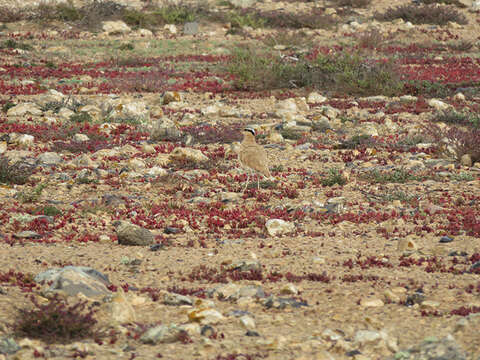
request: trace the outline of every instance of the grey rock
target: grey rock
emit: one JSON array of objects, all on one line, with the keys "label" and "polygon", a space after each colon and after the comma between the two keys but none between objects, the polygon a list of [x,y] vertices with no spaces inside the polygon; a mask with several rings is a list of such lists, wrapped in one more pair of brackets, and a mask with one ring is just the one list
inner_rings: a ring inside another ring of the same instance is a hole
[{"label": "grey rock", "polygon": [[65,266],[67,267],[50,269],[37,275],[34,279],[37,283],[44,282],[51,282],[51,284],[45,293],[56,292],[60,292],[70,296],[74,296],[81,293],[87,297],[94,298],[104,296],[110,293],[106,286],[109,285],[109,280],[107,276],[92,268],[79,266]]},{"label": "grey rock", "polygon": [[184,331],[180,329],[174,325],[167,326],[161,325],[150,329],[141,336],[140,341],[147,344],[172,343],[178,341],[180,336]]},{"label": "grey rock", "polygon": [[153,124],[151,132],[150,140],[155,141],[175,141],[180,139],[182,135],[173,121],[165,117],[158,120]]},{"label": "grey rock", "polygon": [[34,103],[26,102],[28,103],[22,103],[10,108],[7,112],[7,116],[20,116],[18,117],[29,115],[34,115],[39,116],[42,114],[42,110]]},{"label": "grey rock", "polygon": [[193,302],[189,297],[174,293],[166,293],[164,296],[164,304],[169,305],[177,306],[184,305],[193,305]]},{"label": "grey rock", "polygon": [[230,4],[231,4],[236,7],[243,8],[247,8],[251,7],[255,4],[256,0],[229,0]]},{"label": "grey rock", "polygon": [[141,246],[152,245],[155,241],[153,234],[149,230],[125,221],[116,221],[113,225],[115,226],[118,240],[118,243],[122,245],[126,245]]},{"label": "grey rock", "polygon": [[226,267],[229,270],[249,271],[253,270],[254,271],[261,271],[261,265],[258,261],[250,260],[239,260],[234,262]]},{"label": "grey rock", "polygon": [[396,359],[411,360],[467,360],[464,352],[451,336],[448,336],[439,340],[434,338],[430,338],[424,341],[420,344],[399,352],[389,359],[391,360]]},{"label": "grey rock", "polygon": [[41,238],[42,236],[42,235],[36,232],[26,230],[28,231],[22,231],[13,235],[14,238],[19,238],[30,239]]},{"label": "grey rock", "polygon": [[198,34],[199,30],[199,26],[198,22],[188,22],[184,24],[184,28],[183,33],[186,35],[194,35]]},{"label": "grey rock", "polygon": [[304,307],[308,306],[308,303],[299,301],[295,299],[291,298],[284,298],[272,296],[266,298],[263,303],[266,308],[284,309],[289,306],[293,307],[294,308]]},{"label": "grey rock", "polygon": [[439,241],[441,243],[449,243],[453,241],[454,239],[448,236],[442,236]]},{"label": "grey rock", "polygon": [[20,346],[16,343],[14,339],[10,337],[3,337],[1,338],[0,339],[0,354],[13,354],[20,350]]},{"label": "grey rock", "polygon": [[57,153],[53,152],[46,152],[37,157],[38,164],[39,163],[43,165],[56,165],[63,161],[63,159]]}]

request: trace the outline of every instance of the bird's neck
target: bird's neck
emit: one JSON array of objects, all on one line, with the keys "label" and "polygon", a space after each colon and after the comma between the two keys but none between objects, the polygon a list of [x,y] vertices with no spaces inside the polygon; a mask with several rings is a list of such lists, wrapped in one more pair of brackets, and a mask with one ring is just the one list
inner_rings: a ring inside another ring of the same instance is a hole
[{"label": "bird's neck", "polygon": [[242,144],[247,145],[251,145],[256,144],[255,138],[250,134],[245,134],[243,139]]}]

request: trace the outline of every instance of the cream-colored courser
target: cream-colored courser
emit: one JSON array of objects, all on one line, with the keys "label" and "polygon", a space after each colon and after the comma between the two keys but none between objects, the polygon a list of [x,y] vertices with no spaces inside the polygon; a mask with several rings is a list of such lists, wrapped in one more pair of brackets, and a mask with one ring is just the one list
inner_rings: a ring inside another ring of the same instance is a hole
[{"label": "cream-colored courser", "polygon": [[[255,130],[251,128],[246,128],[242,130],[243,140],[240,144],[236,143],[232,144],[232,151],[238,154],[238,158],[241,165],[248,170],[247,181],[245,186],[242,192],[244,192],[249,184],[250,172],[256,172],[270,179],[272,176],[269,170],[269,166],[267,153],[263,147],[263,146],[257,144],[255,138]],[[259,180],[257,178],[257,188],[260,189]]]}]

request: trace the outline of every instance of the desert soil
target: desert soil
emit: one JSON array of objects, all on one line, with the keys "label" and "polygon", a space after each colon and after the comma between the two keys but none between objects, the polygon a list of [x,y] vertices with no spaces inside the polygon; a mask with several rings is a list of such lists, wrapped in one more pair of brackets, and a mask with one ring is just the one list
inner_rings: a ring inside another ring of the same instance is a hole
[{"label": "desert soil", "polygon": [[[381,147],[376,143],[355,149],[339,149],[337,145],[361,131],[375,129],[382,141],[422,135],[422,128],[436,112],[435,106],[425,106],[417,111],[397,97],[363,98],[331,93],[326,89],[292,89],[267,92],[219,91],[207,85],[173,89],[181,101],[164,102],[164,89],[122,91],[121,82],[109,70],[126,71],[117,59],[146,58],[144,68],[136,69],[140,83],[154,66],[177,67],[177,84],[193,70],[211,72],[199,82],[217,77],[217,68],[206,60],[166,59],[171,55],[223,56],[234,42],[266,45],[260,40],[275,30],[245,29],[247,35],[227,35],[227,24],[200,23],[198,35],[174,34],[162,28],[143,38],[135,30],[119,35],[90,32],[62,22],[20,21],[6,24],[0,35],[1,42],[11,39],[32,45],[28,50],[1,48],[2,104],[41,103],[51,88],[84,105],[94,105],[91,127],[62,118],[58,113],[43,109],[40,114],[9,115],[6,109],[0,120],[0,135],[9,135],[2,156],[37,165],[26,185],[4,183],[0,188],[0,337],[12,337],[25,348],[2,359],[54,358],[121,359],[358,359],[415,358],[404,351],[427,340],[451,338],[466,359],[480,358],[480,301],[480,282],[477,264],[480,259],[480,164],[463,164],[452,154],[430,151],[437,145],[428,140],[407,147]],[[60,268],[67,265],[88,266],[108,276],[111,294],[87,301],[97,310],[98,330],[104,331],[101,344],[91,337],[62,345],[15,334],[10,325],[18,320],[17,308],[31,308],[30,293],[46,302],[45,285],[28,286],[34,276],[50,268]],[[479,53],[480,15],[469,10],[470,3],[462,12],[468,19],[468,25],[415,25],[411,28],[395,22],[378,23],[394,46],[445,44],[469,40],[474,46],[464,51],[429,54],[440,62],[450,57],[474,59],[476,74],[480,74]],[[242,195],[246,177],[228,143],[196,141],[192,128],[204,126],[207,132],[222,127],[236,130],[236,141],[241,139],[239,128],[250,124],[258,130],[258,142],[266,146],[275,181],[257,192],[256,182]],[[393,2],[376,1],[350,16],[365,26],[358,29],[340,27],[349,20],[344,18],[336,29],[304,31],[316,47],[348,46],[356,41],[354,34],[366,31],[374,12],[386,10]],[[162,324],[188,325],[188,341],[144,345],[138,338],[147,328]],[[128,221],[151,231],[160,247],[119,245],[114,221]],[[143,103],[149,118],[138,123],[106,123],[102,106],[112,104],[120,113],[126,105]],[[332,129],[301,128],[301,139],[292,140],[273,137],[278,125],[288,123],[289,118],[311,122],[325,116]],[[193,134],[193,142],[154,140],[152,125],[166,116],[183,132]],[[226,286],[225,282],[236,285],[235,290],[253,284],[275,300],[270,308],[263,297],[224,300],[214,290]],[[182,168],[185,163],[169,161],[169,152],[180,146],[201,150],[213,163]],[[132,304],[135,315],[127,324],[113,324],[108,304],[122,289],[126,290],[123,300]],[[373,170],[405,169],[417,175],[404,181],[377,183],[364,175]],[[211,337],[199,334],[206,323],[189,318],[188,313],[203,306],[219,311],[224,317],[212,323]],[[258,8],[298,11],[316,6],[330,8],[336,6],[322,1],[313,3],[261,2]],[[438,100],[457,108],[479,109],[479,88],[464,99],[451,95]],[[279,218],[295,225],[285,234],[271,235],[265,225],[268,220]],[[79,153],[66,146],[78,132],[90,137],[91,148]],[[162,299],[165,293],[178,293],[189,296],[194,305],[166,305]],[[345,185],[321,185],[334,168],[346,179]],[[61,158],[54,166],[37,161],[46,152],[56,152]],[[112,153],[106,154],[94,146],[103,144],[100,134],[110,134],[106,141],[114,141]],[[60,214],[31,220],[47,206],[60,210]],[[305,102],[313,90],[327,98],[325,104]],[[145,175],[154,165],[169,170],[158,177]],[[41,184],[46,185],[32,202],[24,197]],[[229,271],[231,265],[243,262],[255,269]],[[17,141],[21,133],[34,135],[33,143]],[[289,116],[281,112],[285,102],[296,105]],[[246,314],[256,325],[244,327],[239,319]],[[271,52],[295,54],[296,49],[289,46]],[[117,47],[130,43],[136,48],[127,54]],[[86,181],[77,181],[81,170],[89,176]],[[289,306],[277,306],[280,299],[289,299]],[[366,329],[373,339],[361,338]],[[62,132],[65,126],[75,126],[74,130]],[[398,52],[398,57],[408,57],[408,52]],[[30,237],[21,231],[34,231]]]}]

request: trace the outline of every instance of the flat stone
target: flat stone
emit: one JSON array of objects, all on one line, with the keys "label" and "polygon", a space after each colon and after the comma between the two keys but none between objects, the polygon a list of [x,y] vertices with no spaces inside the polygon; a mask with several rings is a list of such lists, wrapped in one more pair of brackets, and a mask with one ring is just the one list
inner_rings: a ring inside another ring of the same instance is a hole
[{"label": "flat stone", "polygon": [[295,229],[295,225],[292,223],[285,221],[281,219],[270,219],[265,224],[267,231],[270,236],[276,236],[285,234],[293,232]]},{"label": "flat stone", "polygon": [[152,245],[155,241],[153,234],[147,229],[141,227],[125,221],[116,221],[113,225],[115,226],[119,245],[126,245],[141,246]]},{"label": "flat stone", "polygon": [[184,24],[184,26],[183,33],[186,35],[194,35],[198,34],[199,30],[199,26],[198,22],[188,22]]},{"label": "flat stone", "polygon": [[50,269],[37,275],[34,279],[37,283],[43,282],[51,284],[45,292],[61,292],[69,296],[74,296],[81,293],[87,297],[92,298],[101,297],[111,293],[107,288],[109,284],[108,277],[105,275],[92,268],[75,266],[65,266],[67,267]]}]

